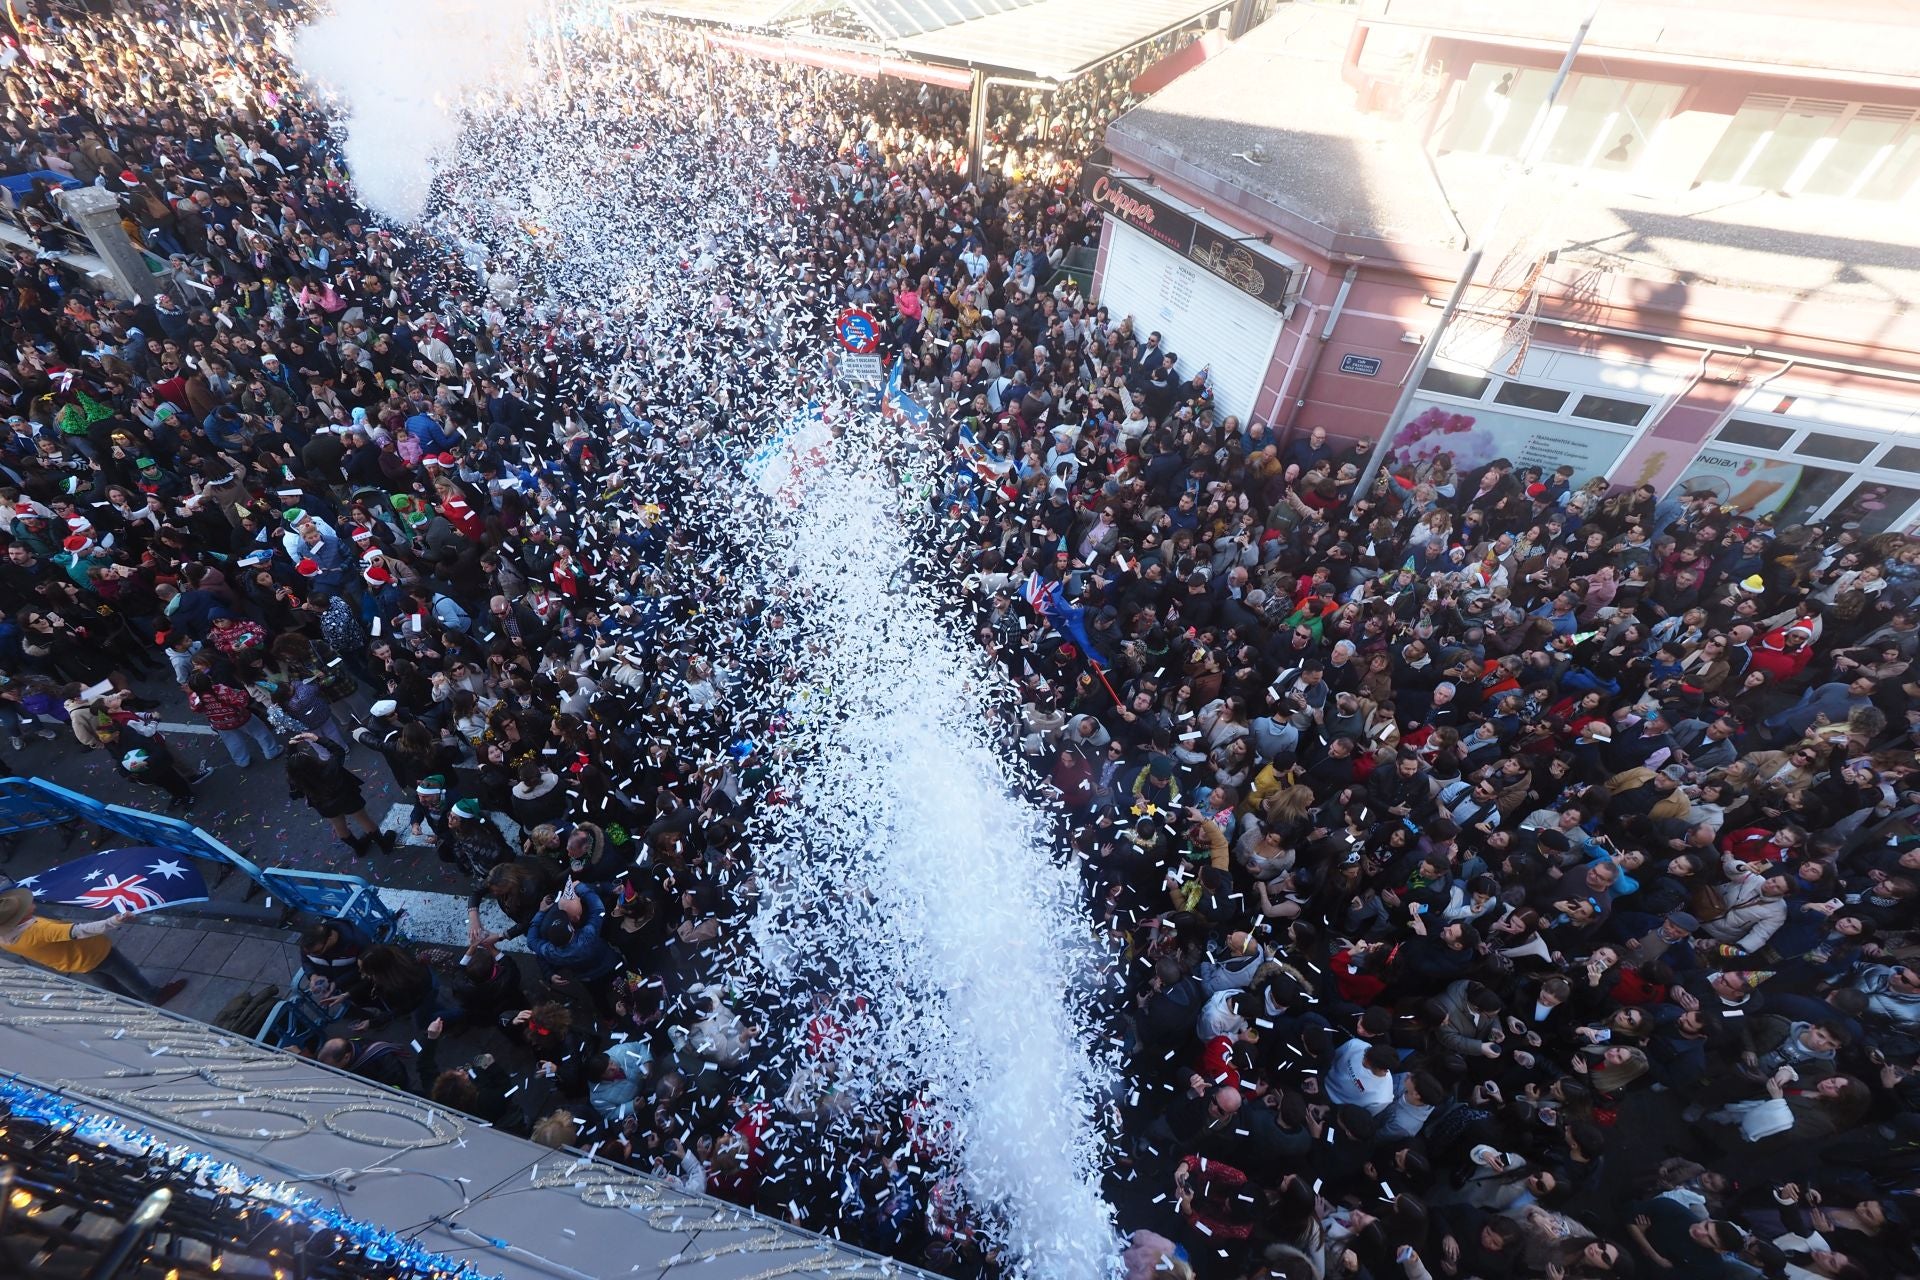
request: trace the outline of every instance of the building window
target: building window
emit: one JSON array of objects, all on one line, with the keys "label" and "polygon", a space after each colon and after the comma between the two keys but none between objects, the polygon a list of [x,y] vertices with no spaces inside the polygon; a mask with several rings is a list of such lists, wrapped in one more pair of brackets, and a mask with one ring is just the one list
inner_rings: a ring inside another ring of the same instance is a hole
[{"label": "building window", "polygon": [[1596,395],[1582,395],[1571,411],[1573,416],[1608,423],[1627,426],[1638,426],[1651,406],[1643,403]]},{"label": "building window", "polygon": [[1632,170],[1645,155],[1655,132],[1676,106],[1682,94],[1679,86],[1584,76],[1562,93],[1544,157],[1547,162],[1624,172]]},{"label": "building window", "polygon": [[1790,180],[1819,144],[1832,131],[1844,108],[1843,104],[1828,102],[1805,104],[1796,101],[1793,107],[1782,113],[1754,151],[1740,183],[1768,191],[1788,190]]},{"label": "building window", "polygon": [[[1545,162],[1626,172],[1639,163],[1659,127],[1683,96],[1681,86],[1584,75],[1573,77],[1563,89],[1540,139]],[[1544,70],[1495,64],[1477,64],[1469,71],[1456,98],[1452,119],[1444,133],[1440,150],[1517,157],[1533,121],[1544,108],[1553,76]]]},{"label": "building window", "polygon": [[1863,461],[1873,450],[1875,446],[1873,442],[1845,436],[1832,435],[1814,432],[1808,434],[1795,450],[1799,455],[1849,463]]},{"label": "building window", "polygon": [[1543,70],[1494,64],[1476,64],[1462,84],[1443,150],[1516,157],[1533,121],[1543,109],[1554,76]]},{"label": "building window", "polygon": [[1863,179],[1857,193],[1859,199],[1889,201],[1901,200],[1914,186],[1916,177],[1920,177],[1920,128],[1909,128],[1901,140]]},{"label": "building window", "polygon": [[1916,474],[1920,474],[1920,447],[1902,445],[1890,447],[1877,465],[1883,468]]},{"label": "building window", "polygon": [[1800,190],[1808,194],[1841,197],[1851,196],[1863,181],[1888,160],[1911,123],[1912,111],[1891,111],[1883,108],[1863,107],[1835,133],[1824,140],[1809,175],[1800,185]]},{"label": "building window", "polygon": [[1430,367],[1420,381],[1421,389],[1472,400],[1482,399],[1492,380],[1488,375],[1471,375]]},{"label": "building window", "polygon": [[1912,187],[1920,161],[1920,138],[1913,109],[1771,95],[1750,95],[1736,113],[1700,171],[1697,181],[1760,189],[1779,193],[1897,201]]},{"label": "building window", "polygon": [[1554,414],[1559,414],[1571,393],[1555,388],[1509,381],[1503,384],[1494,397],[1496,403]]},{"label": "building window", "polygon": [[1793,434],[1792,429],[1745,420],[1733,419],[1724,424],[1717,432],[1715,438],[1726,443],[1765,449],[1780,449]]}]

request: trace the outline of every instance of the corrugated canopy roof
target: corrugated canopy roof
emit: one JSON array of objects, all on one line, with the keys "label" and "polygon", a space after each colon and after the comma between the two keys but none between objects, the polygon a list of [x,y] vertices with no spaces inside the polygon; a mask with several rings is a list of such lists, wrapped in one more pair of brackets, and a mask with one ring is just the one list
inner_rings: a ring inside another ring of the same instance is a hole
[{"label": "corrugated canopy roof", "polygon": [[1042,0],[1036,3],[949,26],[896,43],[899,53],[929,61],[975,66],[1064,82],[1152,38],[1228,6],[1226,0]]},{"label": "corrugated canopy roof", "polygon": [[1227,8],[1232,0],[636,0],[635,8],[660,15],[733,28],[788,29],[789,38],[807,39],[794,27],[831,9],[871,32],[870,44],[895,56],[941,65],[970,67],[1063,83],[1161,34]]},{"label": "corrugated canopy roof", "polygon": [[645,0],[632,6],[650,14],[719,26],[749,28],[770,28],[778,25],[789,17],[789,11],[798,7],[794,0]]},{"label": "corrugated canopy roof", "polygon": [[1027,8],[1045,0],[848,0],[848,6],[883,41],[891,42],[939,30],[986,16]]}]

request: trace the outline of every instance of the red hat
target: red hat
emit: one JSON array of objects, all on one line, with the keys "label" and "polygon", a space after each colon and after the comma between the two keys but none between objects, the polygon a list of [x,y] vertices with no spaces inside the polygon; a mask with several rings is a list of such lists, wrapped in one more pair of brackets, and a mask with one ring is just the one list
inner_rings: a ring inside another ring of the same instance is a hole
[{"label": "red hat", "polygon": [[392,575],[385,567],[378,565],[370,565],[363,572],[363,577],[369,585],[378,586],[389,585],[393,580]]},{"label": "red hat", "polygon": [[62,544],[65,551],[77,554],[84,553],[92,547],[92,540],[83,536],[76,534],[66,538]]},{"label": "red hat", "polygon": [[374,535],[371,530],[363,526],[353,526],[350,531],[351,539],[357,542],[367,542],[372,540]]},{"label": "red hat", "polygon": [[1538,499],[1546,496],[1548,491],[1546,484],[1539,482],[1534,482],[1528,486],[1526,491],[1528,497]]},{"label": "red hat", "polygon": [[314,577],[321,571],[317,562],[310,558],[302,558],[296,565],[296,572],[303,577]]}]

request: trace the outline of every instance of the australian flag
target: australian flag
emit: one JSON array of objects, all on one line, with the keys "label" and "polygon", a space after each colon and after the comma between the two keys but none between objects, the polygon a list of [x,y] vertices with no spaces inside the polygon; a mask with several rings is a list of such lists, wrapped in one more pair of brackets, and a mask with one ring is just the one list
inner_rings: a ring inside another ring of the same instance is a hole
[{"label": "australian flag", "polygon": [[158,847],[135,847],[105,852],[66,863],[18,881],[16,886],[29,889],[39,901],[136,915],[165,907],[208,900],[208,885],[192,857]]},{"label": "australian flag", "polygon": [[1107,657],[1095,647],[1085,625],[1084,608],[1067,601],[1062,583],[1043,579],[1034,571],[1023,586],[1023,596],[1044,621],[1069,638],[1096,668],[1104,668]]}]

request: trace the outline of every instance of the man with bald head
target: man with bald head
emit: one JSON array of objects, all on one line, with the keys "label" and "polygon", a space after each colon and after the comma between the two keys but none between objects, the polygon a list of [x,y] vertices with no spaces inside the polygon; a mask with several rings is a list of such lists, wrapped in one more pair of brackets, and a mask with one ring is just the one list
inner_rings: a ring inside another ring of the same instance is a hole
[{"label": "man with bald head", "polygon": [[1153,1154],[1163,1157],[1177,1157],[1195,1153],[1205,1154],[1225,1144],[1239,1126],[1236,1117],[1243,1104],[1243,1095],[1231,1084],[1211,1084],[1197,1073],[1189,1077],[1189,1088],[1160,1118],[1147,1128],[1143,1140]]}]

